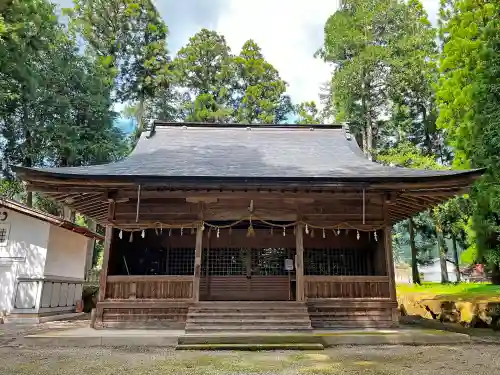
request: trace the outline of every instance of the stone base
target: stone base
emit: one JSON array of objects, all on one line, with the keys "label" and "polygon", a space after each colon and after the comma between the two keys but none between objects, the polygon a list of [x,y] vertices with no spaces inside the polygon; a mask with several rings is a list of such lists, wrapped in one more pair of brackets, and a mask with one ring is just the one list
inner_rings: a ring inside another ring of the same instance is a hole
[{"label": "stone base", "polygon": [[77,313],[71,312],[66,313],[54,314],[20,314],[20,313],[8,315],[6,321],[8,323],[36,324],[44,323],[53,321],[64,320],[69,320],[78,318],[87,315],[83,312]]},{"label": "stone base", "polygon": [[24,341],[26,345],[40,346],[62,346],[77,347],[102,346],[117,347],[121,346],[130,347],[150,346],[159,347],[177,347],[177,345],[201,345],[205,348],[212,346],[214,350],[221,344],[228,346],[279,344],[287,345],[307,343],[316,343],[328,347],[339,345],[452,345],[470,342],[470,336],[462,334],[426,329],[364,330],[318,330],[308,333],[288,333],[282,332],[264,333],[260,332],[234,333],[186,334],[183,330],[119,330],[105,329],[97,330],[87,327],[65,330],[57,330],[26,336]]}]

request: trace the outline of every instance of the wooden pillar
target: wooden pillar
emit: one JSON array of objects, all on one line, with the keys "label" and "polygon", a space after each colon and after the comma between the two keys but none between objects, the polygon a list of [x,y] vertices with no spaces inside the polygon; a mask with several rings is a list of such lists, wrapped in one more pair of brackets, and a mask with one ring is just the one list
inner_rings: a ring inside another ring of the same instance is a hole
[{"label": "wooden pillar", "polygon": [[193,289],[192,293],[194,303],[199,302],[200,292],[200,282],[201,270],[202,248],[203,232],[199,226],[196,233],[195,257],[194,273],[193,284]]},{"label": "wooden pillar", "polygon": [[390,199],[386,198],[384,206],[384,220],[385,224],[384,233],[384,242],[386,265],[387,275],[389,279],[389,294],[391,302],[391,312],[392,322],[394,326],[398,325],[399,321],[398,313],[397,308],[397,301],[395,279],[394,263],[393,259],[392,238],[392,224],[389,216],[388,207],[390,203]]},{"label": "wooden pillar", "polygon": [[303,255],[304,251],[303,242],[303,230],[304,232],[303,224],[299,223],[296,227],[296,256],[295,260],[296,274],[296,300],[300,302],[304,302],[305,300],[304,280],[303,261]]},{"label": "wooden pillar", "polygon": [[[106,292],[106,288],[108,269],[109,257],[112,240],[113,234],[113,226],[110,224],[106,225],[104,245],[102,265],[99,282],[99,290],[97,303],[104,301]],[[97,306],[97,321],[102,323],[103,309]]]}]

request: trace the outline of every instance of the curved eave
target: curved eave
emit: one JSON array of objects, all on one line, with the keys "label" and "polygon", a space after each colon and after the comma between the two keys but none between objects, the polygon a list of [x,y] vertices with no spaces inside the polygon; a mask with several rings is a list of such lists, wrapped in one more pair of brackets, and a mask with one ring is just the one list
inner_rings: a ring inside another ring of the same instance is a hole
[{"label": "curved eave", "polygon": [[12,168],[19,178],[30,183],[34,182],[52,184],[88,185],[94,182],[104,183],[108,185],[125,185],[150,184],[181,185],[197,185],[262,186],[276,186],[294,184],[301,186],[335,186],[342,183],[349,184],[372,183],[380,184],[395,183],[403,183],[407,184],[416,183],[444,183],[462,180],[473,181],[478,178],[484,173],[484,169],[469,170],[446,174],[403,176],[377,176],[345,177],[252,177],[210,176],[170,176],[148,175],[115,175],[60,173],[19,166]]},{"label": "curved eave", "polygon": [[134,198],[137,193],[137,187],[140,183],[143,191],[166,191],[167,195],[174,193],[178,196],[204,194],[219,194],[263,192],[275,192],[284,196],[313,193],[331,200],[333,193],[340,191],[361,192],[361,187],[372,193],[389,193],[392,197],[388,209],[391,223],[395,223],[440,204],[454,196],[465,193],[475,180],[481,176],[484,170],[457,171],[453,174],[412,178],[389,178],[385,177],[349,179],[320,178],[316,179],[258,179],[193,177],[189,178],[169,178],[154,176],[79,176],[42,171],[17,166],[16,171],[21,178],[27,182],[29,190],[42,192],[49,198],[59,202],[103,224],[107,223],[110,192],[126,192]]}]

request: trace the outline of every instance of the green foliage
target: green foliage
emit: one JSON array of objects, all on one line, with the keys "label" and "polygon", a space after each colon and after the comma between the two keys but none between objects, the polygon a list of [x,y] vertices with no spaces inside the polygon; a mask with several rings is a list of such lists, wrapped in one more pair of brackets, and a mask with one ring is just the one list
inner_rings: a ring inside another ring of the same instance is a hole
[{"label": "green foliage", "polygon": [[213,31],[203,29],[188,40],[188,44],[181,48],[173,62],[173,68],[179,85],[188,90],[189,100],[187,104],[188,115],[186,119],[192,121],[229,122],[231,111],[229,104],[231,93],[230,89],[234,78],[232,70],[232,55],[224,37]]},{"label": "green foliage", "polygon": [[[386,121],[382,120],[392,102],[407,106],[410,111],[421,111],[420,106],[430,107],[431,100],[429,93],[428,61],[433,53],[433,32],[422,6],[419,1],[411,1],[407,4],[399,0],[347,0],[342,2],[340,9],[329,18],[325,26],[325,36],[324,47],[317,53],[326,61],[335,64],[336,68],[332,77],[331,88],[337,121],[347,121],[355,135],[362,141],[363,149],[367,155],[371,155],[376,147],[377,133],[382,133]],[[426,124],[429,120],[425,118],[422,122]]]},{"label": "green foliage", "polygon": [[[4,29],[10,32],[0,35],[0,133],[2,137],[1,153],[4,161],[2,171],[6,184],[14,185],[10,165],[39,166],[70,166],[100,163],[120,158],[126,150],[121,135],[113,126],[114,115],[110,110],[111,102],[112,78],[107,70],[95,59],[90,56],[80,54],[75,38],[58,23],[53,4],[45,0],[12,1],[3,12]],[[56,214],[61,210],[42,197],[36,196],[33,203],[32,193],[27,193],[26,203]],[[17,196],[20,190],[15,190],[10,196]]]},{"label": "green foliage", "polygon": [[420,148],[408,141],[403,141],[394,147],[381,151],[377,156],[377,161],[383,164],[410,168],[423,169],[443,169],[443,166],[438,163],[433,155],[425,155]]},{"label": "green foliage", "polygon": [[446,131],[448,141],[454,150],[454,165],[459,168],[482,167],[487,169],[486,175],[473,189],[471,196],[476,247],[469,249],[471,254],[476,253],[478,262],[485,261],[497,275],[500,271],[500,245],[497,239],[500,229],[498,215],[500,211],[500,204],[498,144],[500,140],[500,100],[498,94],[500,86],[500,6],[499,2],[463,0],[442,1],[441,12],[441,28],[440,33],[445,43],[440,63],[441,75],[438,87],[439,118],[437,125]]},{"label": "green foliage", "polygon": [[267,124],[284,122],[294,109],[289,98],[285,93],[287,84],[280,78],[279,73],[264,57],[259,46],[252,39],[245,42],[239,55],[233,55],[226,43],[225,38],[214,31],[203,29],[192,37],[186,45],[180,49],[172,64],[172,71],[176,79],[176,83],[185,94],[180,96],[173,91],[172,94],[181,105],[181,110],[175,113],[176,117],[184,118],[189,121],[255,123]]},{"label": "green foliage", "polygon": [[138,135],[143,129],[144,102],[148,99],[154,98],[158,92],[169,86],[172,77],[168,66],[167,45],[166,41],[168,29],[151,0],[74,0],[74,8],[64,10],[70,18],[70,27],[85,39],[90,49],[90,53],[96,55],[100,64],[114,81],[113,89],[116,93],[116,99],[122,102],[137,101]]},{"label": "green foliage", "polygon": [[233,58],[233,64],[235,71],[235,79],[233,84],[232,95],[236,97],[233,104],[236,109],[235,114],[237,122],[244,123],[256,123],[271,124],[276,122],[284,94],[286,90],[286,83],[281,79],[277,70],[268,62],[264,58],[258,45],[252,39],[245,42],[239,55]]},{"label": "green foliage", "polygon": [[315,102],[311,101],[312,102],[307,102],[301,103],[297,106],[296,111],[298,118],[296,122],[298,124],[317,124],[321,122],[320,117],[319,119],[320,114]]}]

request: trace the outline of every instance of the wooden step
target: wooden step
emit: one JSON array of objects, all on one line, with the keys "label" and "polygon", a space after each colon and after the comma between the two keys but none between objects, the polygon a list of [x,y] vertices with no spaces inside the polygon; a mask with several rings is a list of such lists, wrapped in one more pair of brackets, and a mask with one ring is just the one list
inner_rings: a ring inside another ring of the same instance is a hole
[{"label": "wooden step", "polygon": [[244,312],[233,313],[219,312],[205,312],[203,313],[191,312],[187,314],[188,319],[209,319],[213,318],[226,319],[231,319],[235,318],[242,319],[270,319],[275,320],[298,319],[309,316],[307,313],[276,312],[268,313],[270,312],[250,312],[246,311]]},{"label": "wooden step", "polygon": [[323,321],[312,321],[311,323],[314,328],[387,328],[391,327],[392,323],[391,321],[351,321],[347,320],[341,321],[327,321],[321,320]]},{"label": "wooden step", "polygon": [[186,323],[186,332],[190,333],[195,332],[217,332],[221,331],[242,332],[250,332],[254,331],[265,332],[288,331],[310,331],[312,328],[307,308],[304,303],[291,302],[287,303],[267,302],[203,302],[190,307]]},{"label": "wooden step", "polygon": [[383,311],[361,311],[337,310],[327,311],[324,310],[320,311],[313,311],[309,312],[310,317],[317,316],[340,316],[338,317],[347,316],[377,316],[375,317],[384,316],[388,316],[387,312]]},{"label": "wooden step", "polygon": [[308,311],[307,307],[298,305],[290,306],[272,306],[250,305],[247,306],[236,304],[232,305],[224,305],[209,307],[211,306],[194,306],[189,309],[192,311],[228,311],[226,310],[235,311],[246,311],[250,310],[255,311]]},{"label": "wooden step", "polygon": [[187,320],[186,325],[212,326],[235,325],[248,326],[274,326],[278,327],[284,325],[290,326],[295,325],[309,327],[311,326],[311,322],[307,319],[293,320],[269,320],[261,319],[257,320],[225,319],[220,319],[200,320]]},{"label": "wooden step", "polygon": [[288,325],[293,324],[310,324],[310,320],[306,317],[297,318],[293,319],[261,319],[253,318],[249,319],[247,318],[241,319],[238,317],[225,318],[223,317],[215,317],[213,318],[198,318],[194,319],[188,318],[186,322],[188,323],[207,324],[216,324],[220,323],[223,324],[227,323],[232,324],[256,324],[277,325],[284,324],[284,323]]},{"label": "wooden step", "polygon": [[305,326],[291,325],[269,326],[271,325],[254,326],[232,325],[226,325],[210,326],[206,325],[186,324],[186,332],[191,333],[197,333],[220,332],[245,332],[249,333],[254,332],[309,332],[313,329],[310,326],[306,327]]}]

